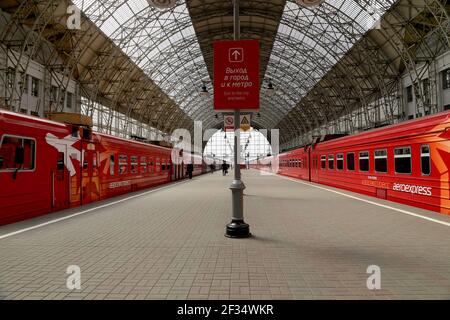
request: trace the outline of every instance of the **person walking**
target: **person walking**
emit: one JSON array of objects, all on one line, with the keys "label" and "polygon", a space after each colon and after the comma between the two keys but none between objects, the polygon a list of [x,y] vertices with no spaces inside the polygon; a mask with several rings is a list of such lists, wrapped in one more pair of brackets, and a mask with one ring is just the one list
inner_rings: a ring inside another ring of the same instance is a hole
[{"label": "person walking", "polygon": [[187,166],[187,172],[190,180],[191,178],[192,180],[193,175],[193,171],[194,167],[192,163],[189,163]]},{"label": "person walking", "polygon": [[222,167],[223,176],[227,176],[226,175],[228,172],[228,166],[225,160],[224,162],[223,160]]}]

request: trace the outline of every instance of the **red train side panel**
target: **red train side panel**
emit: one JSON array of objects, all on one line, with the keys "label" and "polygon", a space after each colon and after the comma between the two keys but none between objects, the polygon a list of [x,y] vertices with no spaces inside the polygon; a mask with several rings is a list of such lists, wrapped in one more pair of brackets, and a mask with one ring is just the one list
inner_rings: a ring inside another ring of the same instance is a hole
[{"label": "red train side panel", "polygon": [[13,222],[111,197],[120,194],[169,182],[174,175],[171,159],[172,149],[130,141],[106,135],[93,133],[88,130],[47,120],[4,111],[0,111],[0,225]]},{"label": "red train side panel", "polygon": [[450,215],[449,180],[450,154],[450,110],[439,114],[386,127],[377,129],[347,137],[337,139],[298,149],[279,155],[279,174],[316,182],[418,207]]}]

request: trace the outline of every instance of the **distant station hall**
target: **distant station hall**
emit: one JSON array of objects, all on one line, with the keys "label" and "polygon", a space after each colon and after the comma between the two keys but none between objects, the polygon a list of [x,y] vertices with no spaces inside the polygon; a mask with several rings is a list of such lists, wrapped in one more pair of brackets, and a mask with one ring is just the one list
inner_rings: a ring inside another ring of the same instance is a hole
[{"label": "distant station hall", "polygon": [[450,300],[450,2],[443,0],[119,0],[1,0],[0,13],[0,300],[180,300],[178,315],[191,315],[214,319],[220,311],[191,303],[196,300],[228,301],[224,312],[231,316],[249,312],[281,319],[281,307],[270,300]]}]

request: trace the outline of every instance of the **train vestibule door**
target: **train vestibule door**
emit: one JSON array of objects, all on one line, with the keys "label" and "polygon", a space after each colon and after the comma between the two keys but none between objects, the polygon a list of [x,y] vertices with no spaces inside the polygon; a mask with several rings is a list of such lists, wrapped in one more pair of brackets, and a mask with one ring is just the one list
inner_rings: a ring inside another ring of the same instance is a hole
[{"label": "train vestibule door", "polygon": [[56,162],[52,166],[51,174],[52,186],[52,208],[58,210],[69,207],[69,203],[70,181],[68,171],[66,167],[67,158],[66,160],[67,149],[67,145],[59,145],[57,149],[58,150],[57,155]]},{"label": "train vestibule door", "polygon": [[172,165],[171,171],[172,169],[171,174],[172,172],[172,181],[176,181],[178,177],[177,176],[177,166],[174,162]]},{"label": "train vestibule door", "polygon": [[316,155],[314,155],[315,161],[314,160],[314,165],[315,179],[317,180],[318,178],[319,164],[320,166],[319,161],[319,157]]},{"label": "train vestibule door", "polygon": [[87,148],[83,150],[82,169],[82,204],[85,204],[96,201],[100,199],[99,165],[99,154],[94,143],[88,143]]}]

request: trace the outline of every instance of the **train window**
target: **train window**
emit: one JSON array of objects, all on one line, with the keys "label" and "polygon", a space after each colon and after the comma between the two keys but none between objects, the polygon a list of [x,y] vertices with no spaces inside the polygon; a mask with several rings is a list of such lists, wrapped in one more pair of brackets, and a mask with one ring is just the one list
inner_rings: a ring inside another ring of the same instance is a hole
[{"label": "train window", "polygon": [[394,149],[394,155],[395,171],[396,173],[405,174],[411,174],[412,170],[411,157],[411,148],[409,147],[401,147],[403,148],[398,148]]},{"label": "train window", "polygon": [[353,153],[347,153],[347,170],[352,171],[356,170],[355,169],[355,154]]},{"label": "train window", "polygon": [[324,155],[322,156],[321,157],[321,169],[326,169],[326,156]]},{"label": "train window", "polygon": [[166,169],[166,164],[165,160],[163,160],[162,165],[162,171],[165,171]]},{"label": "train window", "polygon": [[98,156],[97,153],[94,153],[93,156],[93,168],[97,168],[98,164],[97,159]]},{"label": "train window", "polygon": [[110,175],[113,176],[114,176],[115,172],[115,157],[114,155],[110,155]]},{"label": "train window", "polygon": [[140,168],[141,166],[140,172],[143,173],[147,173],[147,158],[145,157],[141,157],[140,160]]},{"label": "train window", "polygon": [[359,167],[360,171],[365,172],[369,171],[370,166],[369,165],[369,152],[365,151],[359,153]]},{"label": "train window", "polygon": [[160,172],[161,171],[160,160],[161,159],[157,158],[155,164],[155,170],[156,172]]},{"label": "train window", "polygon": [[152,159],[150,159],[148,165],[148,171],[149,173],[153,173],[154,171],[154,163]]},{"label": "train window", "polygon": [[335,169],[334,168],[334,155],[328,155],[328,168],[331,170]]},{"label": "train window", "polygon": [[124,175],[122,174],[127,174],[128,168],[128,156],[126,155],[119,155],[119,174]]},{"label": "train window", "polygon": [[61,171],[60,172],[64,171],[65,164],[64,163],[64,153],[62,152],[58,152],[57,159],[57,171]]},{"label": "train window", "polygon": [[129,159],[131,160],[130,172],[131,174],[135,174],[138,173],[138,158],[137,156],[133,156]]},{"label": "train window", "polygon": [[344,155],[342,154],[337,154],[336,157],[336,166],[337,170],[343,170],[344,168]]},{"label": "train window", "polygon": [[31,171],[35,169],[36,143],[34,139],[29,138],[25,138],[5,135],[2,139],[0,146],[0,170],[10,170]]},{"label": "train window", "polygon": [[385,149],[381,150],[375,150],[374,156],[375,162],[375,171],[381,173],[387,173],[388,171],[387,151],[388,150]]},{"label": "train window", "polygon": [[422,145],[421,148],[421,169],[422,175],[430,175],[431,173],[431,167],[430,146],[428,145]]},{"label": "train window", "polygon": [[72,132],[71,136],[75,138],[78,138],[79,136],[79,127],[77,126],[73,126],[71,132],[72,130]]},{"label": "train window", "polygon": [[65,166],[65,156],[64,152],[58,152],[57,157],[57,166],[56,177],[58,181],[62,181],[64,180],[65,170],[64,172]]}]

